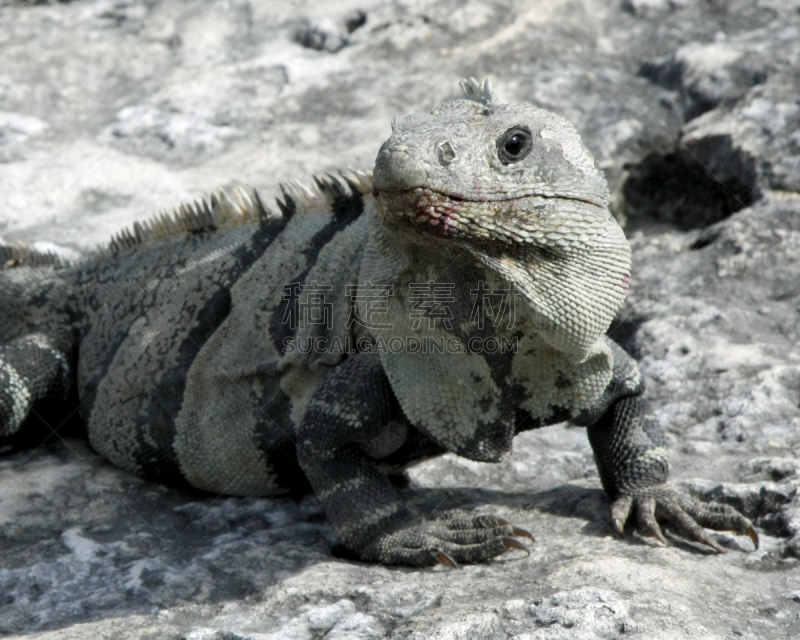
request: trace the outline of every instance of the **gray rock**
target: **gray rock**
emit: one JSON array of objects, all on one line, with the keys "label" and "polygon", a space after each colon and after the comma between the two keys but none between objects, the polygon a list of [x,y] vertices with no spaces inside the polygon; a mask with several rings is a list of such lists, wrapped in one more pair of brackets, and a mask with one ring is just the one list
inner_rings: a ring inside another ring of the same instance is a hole
[{"label": "gray rock", "polygon": [[613,334],[640,360],[651,400],[671,439],[673,481],[699,497],[734,505],[755,520],[763,539],[756,553],[747,537],[717,534],[729,553],[716,557],[674,536],[666,549],[634,533],[614,538],[585,432],[564,425],[520,436],[510,460],[495,466],[446,456],[410,470],[416,508],[429,515],[457,506],[494,512],[532,530],[537,540],[529,558],[515,551],[489,565],[420,571],[365,565],[342,558],[315,499],[252,499],[184,494],[142,481],[108,465],[77,438],[53,436],[39,448],[0,458],[0,631],[40,638],[182,638],[204,640],[303,638],[649,638],[787,638],[800,636],[800,88],[800,14],[789,0],[731,0],[721,3],[646,0],[576,3],[405,0],[289,3],[91,0],[67,3],[0,2],[0,233],[6,242],[36,242],[68,259],[93,247],[133,221],[220,186],[251,183],[269,198],[280,181],[343,166],[370,167],[395,115],[423,110],[457,94],[460,77],[490,75],[502,100],[529,100],[575,121],[610,181],[616,215],[628,219],[635,260],[631,292]]},{"label": "gray rock", "polygon": [[349,44],[351,34],[366,23],[367,16],[365,12],[360,10],[354,10],[336,19],[326,16],[316,19],[305,19],[295,33],[295,41],[306,48],[334,53],[338,51]]},{"label": "gray rock", "polygon": [[686,122],[674,144],[666,152],[654,152],[633,169],[624,189],[629,217],[655,218],[688,229],[708,226],[757,201],[766,189],[800,191],[800,104],[797,99],[797,87],[800,82],[800,27],[777,20],[772,26],[728,37],[719,33],[711,44],[689,43],[670,56],[642,67],[640,74],[675,92]]}]

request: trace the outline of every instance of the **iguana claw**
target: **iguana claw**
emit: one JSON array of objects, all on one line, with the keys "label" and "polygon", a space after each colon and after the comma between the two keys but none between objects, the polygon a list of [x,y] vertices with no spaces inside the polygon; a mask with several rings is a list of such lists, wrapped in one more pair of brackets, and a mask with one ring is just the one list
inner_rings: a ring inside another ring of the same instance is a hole
[{"label": "iguana claw", "polygon": [[536,539],[534,537],[531,533],[524,529],[511,525],[511,523],[504,518],[496,517],[495,520],[496,526],[502,527],[505,526],[511,527],[514,536],[519,536],[528,538],[532,540],[532,541]]},{"label": "iguana claw", "polygon": [[740,532],[740,534],[746,535],[751,539],[754,544],[755,549],[753,550],[758,550],[759,546],[759,537],[757,533],[753,527],[749,527],[749,528]]},{"label": "iguana claw", "polygon": [[508,549],[519,549],[525,551],[529,557],[530,555],[530,551],[528,547],[518,539],[514,537],[503,537],[502,540],[503,545]]},{"label": "iguana claw", "polygon": [[658,524],[654,523],[654,524],[647,526],[647,532],[654,537],[664,546],[669,546],[667,540]]},{"label": "iguana claw", "polygon": [[642,528],[666,546],[667,541],[657,521],[665,523],[677,532],[700,544],[718,553],[726,553],[726,549],[719,544],[705,529],[734,531],[741,535],[747,535],[758,550],[759,544],[758,534],[748,519],[732,507],[725,505],[706,505],[679,493],[667,485],[646,488],[640,492],[620,497],[612,504],[612,524],[616,532],[621,533],[631,511],[635,511],[637,521]]},{"label": "iguana claw", "polygon": [[528,538],[532,541],[536,541],[535,540],[534,536],[529,532],[527,530],[516,527],[512,527],[513,534],[517,537],[523,537]]},{"label": "iguana claw", "polygon": [[443,551],[437,551],[436,556],[440,564],[448,565],[455,569],[461,569],[460,565],[451,557]]},{"label": "iguana claw", "polygon": [[530,556],[529,545],[516,536],[534,540],[529,532],[492,515],[466,515],[458,511],[442,514],[435,519],[419,521],[411,525],[383,535],[374,542],[374,558],[388,564],[403,564],[413,566],[428,566],[443,564],[456,568],[463,564],[488,562],[511,549],[525,550]]},{"label": "iguana claw", "polygon": [[617,534],[622,534],[624,529],[624,524],[630,513],[633,501],[632,496],[622,496],[612,504],[611,514],[613,527]]}]

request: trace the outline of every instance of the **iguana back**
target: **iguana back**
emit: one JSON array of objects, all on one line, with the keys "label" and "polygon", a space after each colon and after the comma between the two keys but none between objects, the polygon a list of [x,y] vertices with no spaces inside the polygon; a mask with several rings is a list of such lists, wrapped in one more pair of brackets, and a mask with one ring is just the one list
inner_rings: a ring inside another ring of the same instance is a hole
[{"label": "iguana back", "polygon": [[[0,417],[8,438],[22,426],[22,418],[58,397],[65,402],[73,385],[77,393],[78,411],[93,447],[116,465],[158,482],[232,494],[263,495],[308,488],[293,453],[294,426],[324,369],[338,362],[283,357],[282,341],[299,326],[291,314],[301,292],[289,283],[330,282],[332,272],[341,272],[346,280],[357,272],[365,232],[360,216],[371,201],[369,173],[319,179],[312,189],[298,184],[286,186],[277,213],[266,208],[257,194],[214,195],[209,201],[181,207],[171,215],[162,214],[117,235],[106,249],[76,265],[63,265],[56,257],[5,247],[6,269],[0,280],[0,299],[3,310],[4,375],[9,379],[13,368],[18,382],[0,385]],[[41,367],[43,357],[52,365]]]}]

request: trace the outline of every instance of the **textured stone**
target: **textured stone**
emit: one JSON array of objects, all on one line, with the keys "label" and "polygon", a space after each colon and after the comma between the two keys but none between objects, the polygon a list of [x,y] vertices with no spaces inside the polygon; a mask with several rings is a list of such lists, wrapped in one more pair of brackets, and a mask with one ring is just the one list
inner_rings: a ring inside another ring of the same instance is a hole
[{"label": "textured stone", "polygon": [[763,543],[755,554],[747,538],[717,535],[729,554],[715,557],[673,537],[667,549],[634,535],[618,541],[608,527],[608,510],[583,429],[561,426],[522,435],[509,461],[493,466],[447,456],[411,470],[420,509],[429,514],[460,505],[497,513],[531,530],[537,539],[530,558],[515,552],[489,565],[455,571],[390,569],[337,559],[336,542],[315,501],[190,496],[139,480],[108,465],[79,440],[53,437],[43,447],[0,459],[0,629],[45,638],[519,638],[788,638],[800,635],[800,500],[797,493],[800,443],[800,117],[800,18],[795,3],[779,0],[696,3],[654,0],[615,2],[390,1],[290,3],[98,0],[66,3],[0,2],[0,233],[6,241],[45,241],[65,252],[85,251],[136,219],[235,182],[256,185],[269,198],[279,181],[341,166],[370,167],[395,115],[416,112],[458,95],[461,76],[490,76],[501,99],[531,101],[573,120],[610,180],[617,216],[628,218],[635,260],[630,296],[614,333],[639,358],[650,398],[671,439],[673,479],[694,494],[731,503],[756,521]]}]

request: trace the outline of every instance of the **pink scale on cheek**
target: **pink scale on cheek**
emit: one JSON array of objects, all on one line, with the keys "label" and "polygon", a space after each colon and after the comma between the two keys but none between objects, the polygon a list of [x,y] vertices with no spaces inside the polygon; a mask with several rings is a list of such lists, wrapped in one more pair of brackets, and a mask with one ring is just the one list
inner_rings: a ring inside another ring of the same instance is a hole
[{"label": "pink scale on cheek", "polygon": [[622,284],[623,288],[624,291],[628,291],[630,283],[630,274],[626,273],[623,278]]},{"label": "pink scale on cheek", "polygon": [[419,190],[414,193],[414,204],[417,211],[416,222],[421,223],[436,236],[445,236],[450,230],[455,228],[452,223],[454,215],[459,213],[463,208],[463,203],[448,196],[426,190]]}]

